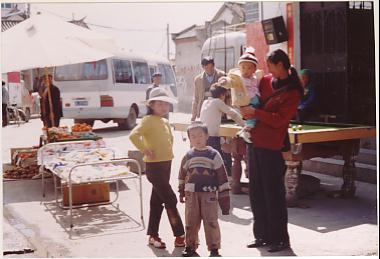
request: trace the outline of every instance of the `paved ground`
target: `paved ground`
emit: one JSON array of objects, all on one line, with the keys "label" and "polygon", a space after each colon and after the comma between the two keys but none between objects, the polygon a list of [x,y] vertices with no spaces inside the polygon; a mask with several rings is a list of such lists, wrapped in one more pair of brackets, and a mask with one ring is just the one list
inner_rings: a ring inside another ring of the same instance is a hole
[{"label": "paved ground", "polygon": [[[145,226],[140,220],[137,190],[137,181],[131,180],[122,182],[118,208],[111,205],[74,210],[74,227],[71,231],[68,224],[68,212],[58,208],[54,202],[52,182],[49,178],[47,197],[41,198],[41,182],[37,180],[9,181],[3,182],[3,249],[13,250],[29,248],[34,250],[33,254],[15,255],[6,255],[8,257],[162,257],[180,256],[181,249],[174,247],[172,235],[166,215],[163,214],[160,234],[167,245],[166,250],[158,250],[148,246]],[[311,207],[307,209],[289,208],[289,232],[291,237],[292,249],[274,254],[282,256],[325,256],[378,255],[377,185],[358,182],[357,197],[353,199],[331,199],[326,197],[326,191],[340,188],[341,179],[334,177],[305,172],[318,177],[322,180],[321,191],[304,201]],[[245,244],[252,239],[252,215],[250,210],[248,197],[244,195],[232,195],[232,215],[219,217],[222,236],[222,248],[220,252],[224,256],[238,256],[246,257],[271,255],[264,249],[245,249]],[[41,127],[39,119],[33,119],[30,123],[18,127],[12,125],[2,130],[3,162],[9,162],[9,147],[38,145],[38,135]],[[114,126],[97,122],[95,126],[97,133],[104,137],[108,145],[117,146],[125,152],[132,148],[128,138],[128,131],[118,131]],[[175,139],[173,167],[171,183],[174,189],[177,185],[176,176],[181,158],[188,148],[188,142],[183,142],[181,134],[175,131]],[[150,186],[143,176],[143,199],[145,225],[148,219]],[[207,256],[203,231],[201,228],[199,253],[203,256]],[[179,204],[180,213],[184,216],[184,205]],[[73,122],[64,119],[63,124],[69,125]],[[171,118],[184,115],[175,113]]]}]

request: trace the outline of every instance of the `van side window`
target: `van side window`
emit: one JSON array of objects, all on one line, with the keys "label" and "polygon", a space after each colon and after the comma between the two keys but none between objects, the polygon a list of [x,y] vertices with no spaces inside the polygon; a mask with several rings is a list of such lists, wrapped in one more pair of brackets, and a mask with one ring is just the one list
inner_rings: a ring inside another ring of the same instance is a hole
[{"label": "van side window", "polygon": [[69,65],[59,66],[55,67],[54,74],[54,79],[57,81],[66,81],[77,80],[81,80],[81,70],[82,64],[71,64],[73,65]]},{"label": "van side window", "polygon": [[123,60],[115,59],[114,58],[113,63],[115,74],[116,83],[133,83],[132,70],[131,66],[131,62],[127,60]]},{"label": "van side window", "polygon": [[143,62],[132,61],[133,70],[134,74],[134,82],[138,84],[147,84],[151,82],[150,78],[149,67],[148,69],[148,64]]},{"label": "van side window", "polygon": [[100,80],[107,79],[108,75],[107,67],[107,63],[105,59],[99,61],[82,63],[78,64],[67,65],[55,67],[54,74],[54,79],[57,81],[65,81],[88,80]]},{"label": "van side window", "polygon": [[[214,55],[214,59],[216,66],[218,63],[218,68],[223,70],[225,69],[228,71],[232,68],[236,67],[237,65],[235,62],[234,47],[230,47],[232,48],[220,49],[215,49],[212,54],[213,57]],[[226,55],[226,59],[225,58]],[[226,60],[226,64],[225,63]]]},{"label": "van side window", "polygon": [[88,62],[84,63],[83,72],[83,79],[86,80],[96,80],[107,79],[107,65],[106,60],[102,60],[100,61]]}]

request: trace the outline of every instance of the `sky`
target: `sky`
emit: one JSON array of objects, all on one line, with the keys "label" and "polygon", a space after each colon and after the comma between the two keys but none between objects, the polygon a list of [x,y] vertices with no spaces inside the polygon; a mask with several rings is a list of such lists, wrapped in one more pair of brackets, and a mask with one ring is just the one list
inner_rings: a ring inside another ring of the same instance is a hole
[{"label": "sky", "polygon": [[[159,3],[41,3],[37,4],[31,3],[31,16],[39,12],[57,16],[64,20],[79,19],[86,17],[85,20],[91,29],[104,33],[113,37],[126,49],[131,49],[137,51],[143,51],[167,57],[167,37],[166,28],[169,23],[169,33],[177,33],[193,25],[204,25],[205,21],[210,21],[223,4],[223,2],[180,2],[164,3]],[[175,46],[170,34],[170,56],[174,58],[175,50]],[[112,27],[113,29],[103,27]]]}]

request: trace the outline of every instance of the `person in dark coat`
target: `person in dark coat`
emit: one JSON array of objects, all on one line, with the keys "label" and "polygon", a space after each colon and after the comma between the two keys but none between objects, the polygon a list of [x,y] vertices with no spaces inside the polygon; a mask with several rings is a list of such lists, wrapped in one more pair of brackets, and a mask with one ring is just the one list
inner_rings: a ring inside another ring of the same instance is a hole
[{"label": "person in dark coat", "polygon": [[314,84],[313,79],[313,74],[312,70],[308,69],[304,69],[300,71],[300,81],[302,85],[304,88],[304,95],[302,96],[300,105],[298,106],[297,115],[297,120],[301,123],[305,121],[310,119],[314,112],[316,101],[316,96]]},{"label": "person in dark coat", "polygon": [[50,115],[50,111],[49,98],[48,89],[44,83],[44,87],[42,91],[41,108],[41,118],[43,122],[44,126],[49,128],[55,126],[53,127],[58,127],[60,123],[60,118],[63,116],[61,99],[60,95],[60,91],[58,87],[52,84],[52,75],[48,75],[49,80],[49,84],[51,87],[51,97],[53,109],[54,119],[54,124],[52,123]]},{"label": "person in dark coat", "polygon": [[3,127],[7,126],[9,122],[8,120],[7,111],[7,107],[9,103],[9,94],[4,81],[2,81],[2,125]]},{"label": "person in dark coat", "polygon": [[295,115],[303,93],[303,88],[299,80],[297,72],[295,68],[291,66],[288,55],[279,48],[271,53],[267,58],[268,69],[271,74],[263,77],[259,86],[261,97],[262,106],[259,108],[254,108],[250,106],[241,107],[240,110],[245,119],[256,118],[258,123],[251,131],[251,137],[253,144],[249,144],[247,150],[249,178],[249,194],[252,210],[254,217],[253,231],[255,240],[246,246],[249,248],[255,248],[269,245],[267,252],[277,252],[286,249],[290,247],[290,243],[288,231],[288,218],[284,178],[286,171],[286,167],[282,152],[288,131],[289,120]]}]

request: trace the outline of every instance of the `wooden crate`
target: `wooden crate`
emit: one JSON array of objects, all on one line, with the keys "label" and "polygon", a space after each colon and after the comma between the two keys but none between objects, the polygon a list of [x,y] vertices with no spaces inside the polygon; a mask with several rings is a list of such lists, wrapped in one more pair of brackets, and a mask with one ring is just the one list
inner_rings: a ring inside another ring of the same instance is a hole
[{"label": "wooden crate", "polygon": [[[72,191],[73,199],[73,205],[88,204],[95,203],[106,202],[110,201],[110,192],[109,183],[91,183],[87,184],[77,184],[73,185]],[[68,186],[69,185],[65,184],[62,189],[63,203],[64,207],[69,205],[69,193]]]}]

